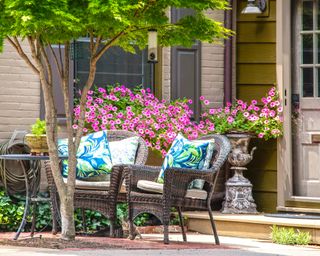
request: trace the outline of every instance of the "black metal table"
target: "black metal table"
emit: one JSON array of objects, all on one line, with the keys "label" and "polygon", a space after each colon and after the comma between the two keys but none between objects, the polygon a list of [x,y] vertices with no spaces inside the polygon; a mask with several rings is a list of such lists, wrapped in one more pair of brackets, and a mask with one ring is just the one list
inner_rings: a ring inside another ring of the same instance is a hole
[{"label": "black metal table", "polygon": [[[36,155],[24,154],[9,154],[7,155],[0,155],[0,159],[9,160],[14,160],[19,161],[22,168],[25,182],[26,194],[26,198],[24,212],[22,220],[18,229],[14,237],[14,240],[17,240],[21,232],[25,226],[27,218],[30,208],[30,203],[34,204],[33,205],[33,214],[31,232],[31,237],[33,236],[35,227],[35,223],[36,203],[42,201],[50,201],[50,199],[42,197],[42,198],[37,196],[39,187],[40,175],[40,168],[37,168],[40,160],[49,160],[49,156]],[[25,166],[22,161],[30,161],[30,166],[31,176],[28,177],[28,174]],[[67,156],[59,156],[60,159],[67,159]]]}]

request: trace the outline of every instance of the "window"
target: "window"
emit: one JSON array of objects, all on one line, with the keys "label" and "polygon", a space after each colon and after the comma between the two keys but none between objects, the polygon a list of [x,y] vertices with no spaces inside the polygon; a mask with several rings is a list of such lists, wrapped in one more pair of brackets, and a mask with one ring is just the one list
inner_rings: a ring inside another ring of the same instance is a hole
[{"label": "window", "polygon": [[301,4],[298,9],[296,13],[297,17],[296,16],[295,36],[296,52],[301,56],[296,56],[296,60],[298,65],[299,71],[299,77],[296,81],[300,81],[301,86],[301,90],[302,97],[312,97],[310,98],[320,97],[320,51],[319,53],[320,45],[320,19],[319,15],[320,1],[318,0],[300,0]]},{"label": "window", "polygon": [[[94,84],[100,86],[109,85],[113,85],[117,83],[125,85],[127,87],[132,88],[138,85],[141,85],[146,88],[151,86],[151,68],[149,63],[147,63],[147,50],[140,51],[136,54],[126,52],[118,47],[111,47],[100,59],[97,64],[97,70]],[[77,89],[81,89],[86,81],[88,76],[89,68],[89,42],[86,40],[78,40],[74,49],[75,63],[74,61],[75,77],[77,84]]]}]

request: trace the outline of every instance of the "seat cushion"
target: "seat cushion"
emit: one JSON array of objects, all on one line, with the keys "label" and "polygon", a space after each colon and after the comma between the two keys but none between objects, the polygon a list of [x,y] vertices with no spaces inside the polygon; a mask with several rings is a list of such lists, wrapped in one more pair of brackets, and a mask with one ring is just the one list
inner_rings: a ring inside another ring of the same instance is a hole
[{"label": "seat cushion", "polygon": [[164,174],[165,170],[172,167],[183,168],[188,168],[201,170],[202,169],[208,169],[210,164],[214,148],[214,140],[204,141],[206,140],[189,140],[183,137],[183,135],[179,133],[169,150],[164,160],[157,182],[162,183],[164,182]]},{"label": "seat cushion", "polygon": [[[107,131],[100,131],[88,135],[81,138],[81,140],[77,154],[77,160],[76,175],[77,179],[85,179],[89,177],[93,177],[98,176],[101,174],[106,174],[111,172],[112,166],[112,162],[111,155],[107,138]],[[68,155],[68,139],[62,139],[58,141],[58,150],[61,155],[66,156]],[[65,178],[68,176],[68,160],[63,160],[62,165],[62,174]]]},{"label": "seat cushion", "polygon": [[[90,181],[80,180],[76,179],[76,185],[75,183],[76,189],[87,190],[98,190],[105,191],[109,190],[110,185],[110,181]],[[120,189],[120,193],[122,193],[126,192],[125,186],[124,183],[123,183]],[[67,183],[67,178],[63,178],[64,182]]]},{"label": "seat cushion", "polygon": [[[76,183],[76,189],[91,190],[100,190],[105,191],[109,189],[110,185],[110,181],[90,181],[78,180],[77,178]],[[67,183],[67,178],[64,178],[64,182]]]},{"label": "seat cushion", "polygon": [[122,164],[135,164],[136,155],[139,143],[139,137],[135,136],[133,137],[127,138],[122,140],[109,142],[109,146],[111,154],[112,162],[113,165]]},{"label": "seat cushion", "polygon": [[[145,180],[139,180],[137,184],[137,186],[140,190],[144,190],[144,191],[162,194],[163,192],[163,184],[156,182]],[[200,199],[204,200],[207,199],[207,191],[199,189],[188,189],[185,197],[190,198],[196,199]]]}]

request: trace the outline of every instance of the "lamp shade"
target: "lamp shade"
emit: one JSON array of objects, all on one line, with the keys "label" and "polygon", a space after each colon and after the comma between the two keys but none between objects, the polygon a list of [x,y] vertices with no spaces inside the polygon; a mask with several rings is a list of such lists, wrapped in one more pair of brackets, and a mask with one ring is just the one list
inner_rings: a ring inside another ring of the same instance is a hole
[{"label": "lamp shade", "polygon": [[255,0],[248,0],[248,2],[247,6],[243,9],[241,13],[244,14],[261,14],[262,12],[262,11],[259,7],[254,4]]},{"label": "lamp shade", "polygon": [[157,30],[149,30],[148,33],[148,62],[156,62],[158,61],[157,50],[158,43],[157,41],[157,37],[158,35]]},{"label": "lamp shade", "polygon": [[244,14],[260,14],[262,13],[260,9],[256,6],[247,6],[247,7],[243,9],[241,13]]}]

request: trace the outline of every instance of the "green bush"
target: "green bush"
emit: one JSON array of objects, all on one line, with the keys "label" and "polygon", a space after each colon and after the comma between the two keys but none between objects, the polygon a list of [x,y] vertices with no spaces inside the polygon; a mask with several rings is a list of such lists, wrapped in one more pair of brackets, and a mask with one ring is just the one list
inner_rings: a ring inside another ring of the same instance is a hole
[{"label": "green bush", "polygon": [[[20,195],[16,195],[10,198],[4,191],[0,189],[0,231],[16,231],[20,224],[22,219],[25,203],[25,197]],[[49,202],[41,202],[37,204],[36,211],[36,230],[40,230],[45,229],[50,230],[52,227],[52,220],[50,206]],[[85,211],[86,217],[86,223],[88,231],[98,230],[105,226],[109,225],[109,221],[103,216],[98,212],[87,210]],[[83,230],[82,221],[81,209],[77,209],[75,212],[75,224],[77,230]],[[25,231],[30,231],[32,218],[32,211],[28,216],[26,225],[25,227]]]},{"label": "green bush", "polygon": [[304,232],[297,230],[295,230],[292,228],[277,227],[275,224],[271,229],[272,229],[271,236],[273,242],[278,244],[291,245],[308,245],[311,241],[311,236],[309,232]]},{"label": "green bush", "polygon": [[[10,198],[4,191],[5,190],[0,189],[0,231],[16,231],[20,224],[22,219],[25,203],[25,197],[20,195],[16,195]],[[50,206],[49,202],[41,202],[37,204],[36,211],[36,230],[40,230],[45,229],[50,230],[52,227],[52,222]],[[86,221],[87,231],[90,232],[102,229],[109,225],[109,220],[100,213],[95,211],[89,210],[85,210],[85,217]],[[121,225],[121,220],[127,219],[127,204],[123,203],[117,205],[117,216],[118,220],[116,224]],[[75,226],[77,231],[83,231],[82,218],[82,213],[81,209],[76,209],[75,214]],[[135,224],[138,226],[142,226],[147,224],[150,218],[150,215],[145,213],[146,214],[142,214],[135,219]],[[30,231],[32,218],[31,212],[28,216],[26,225],[24,231]],[[47,195],[41,195],[44,196],[49,196]]]},{"label": "green bush", "polygon": [[22,219],[24,208],[24,202],[20,201],[20,200],[16,203],[13,202],[11,198],[7,196],[3,190],[0,190],[0,230],[3,231],[12,231],[16,229],[20,223]]}]

